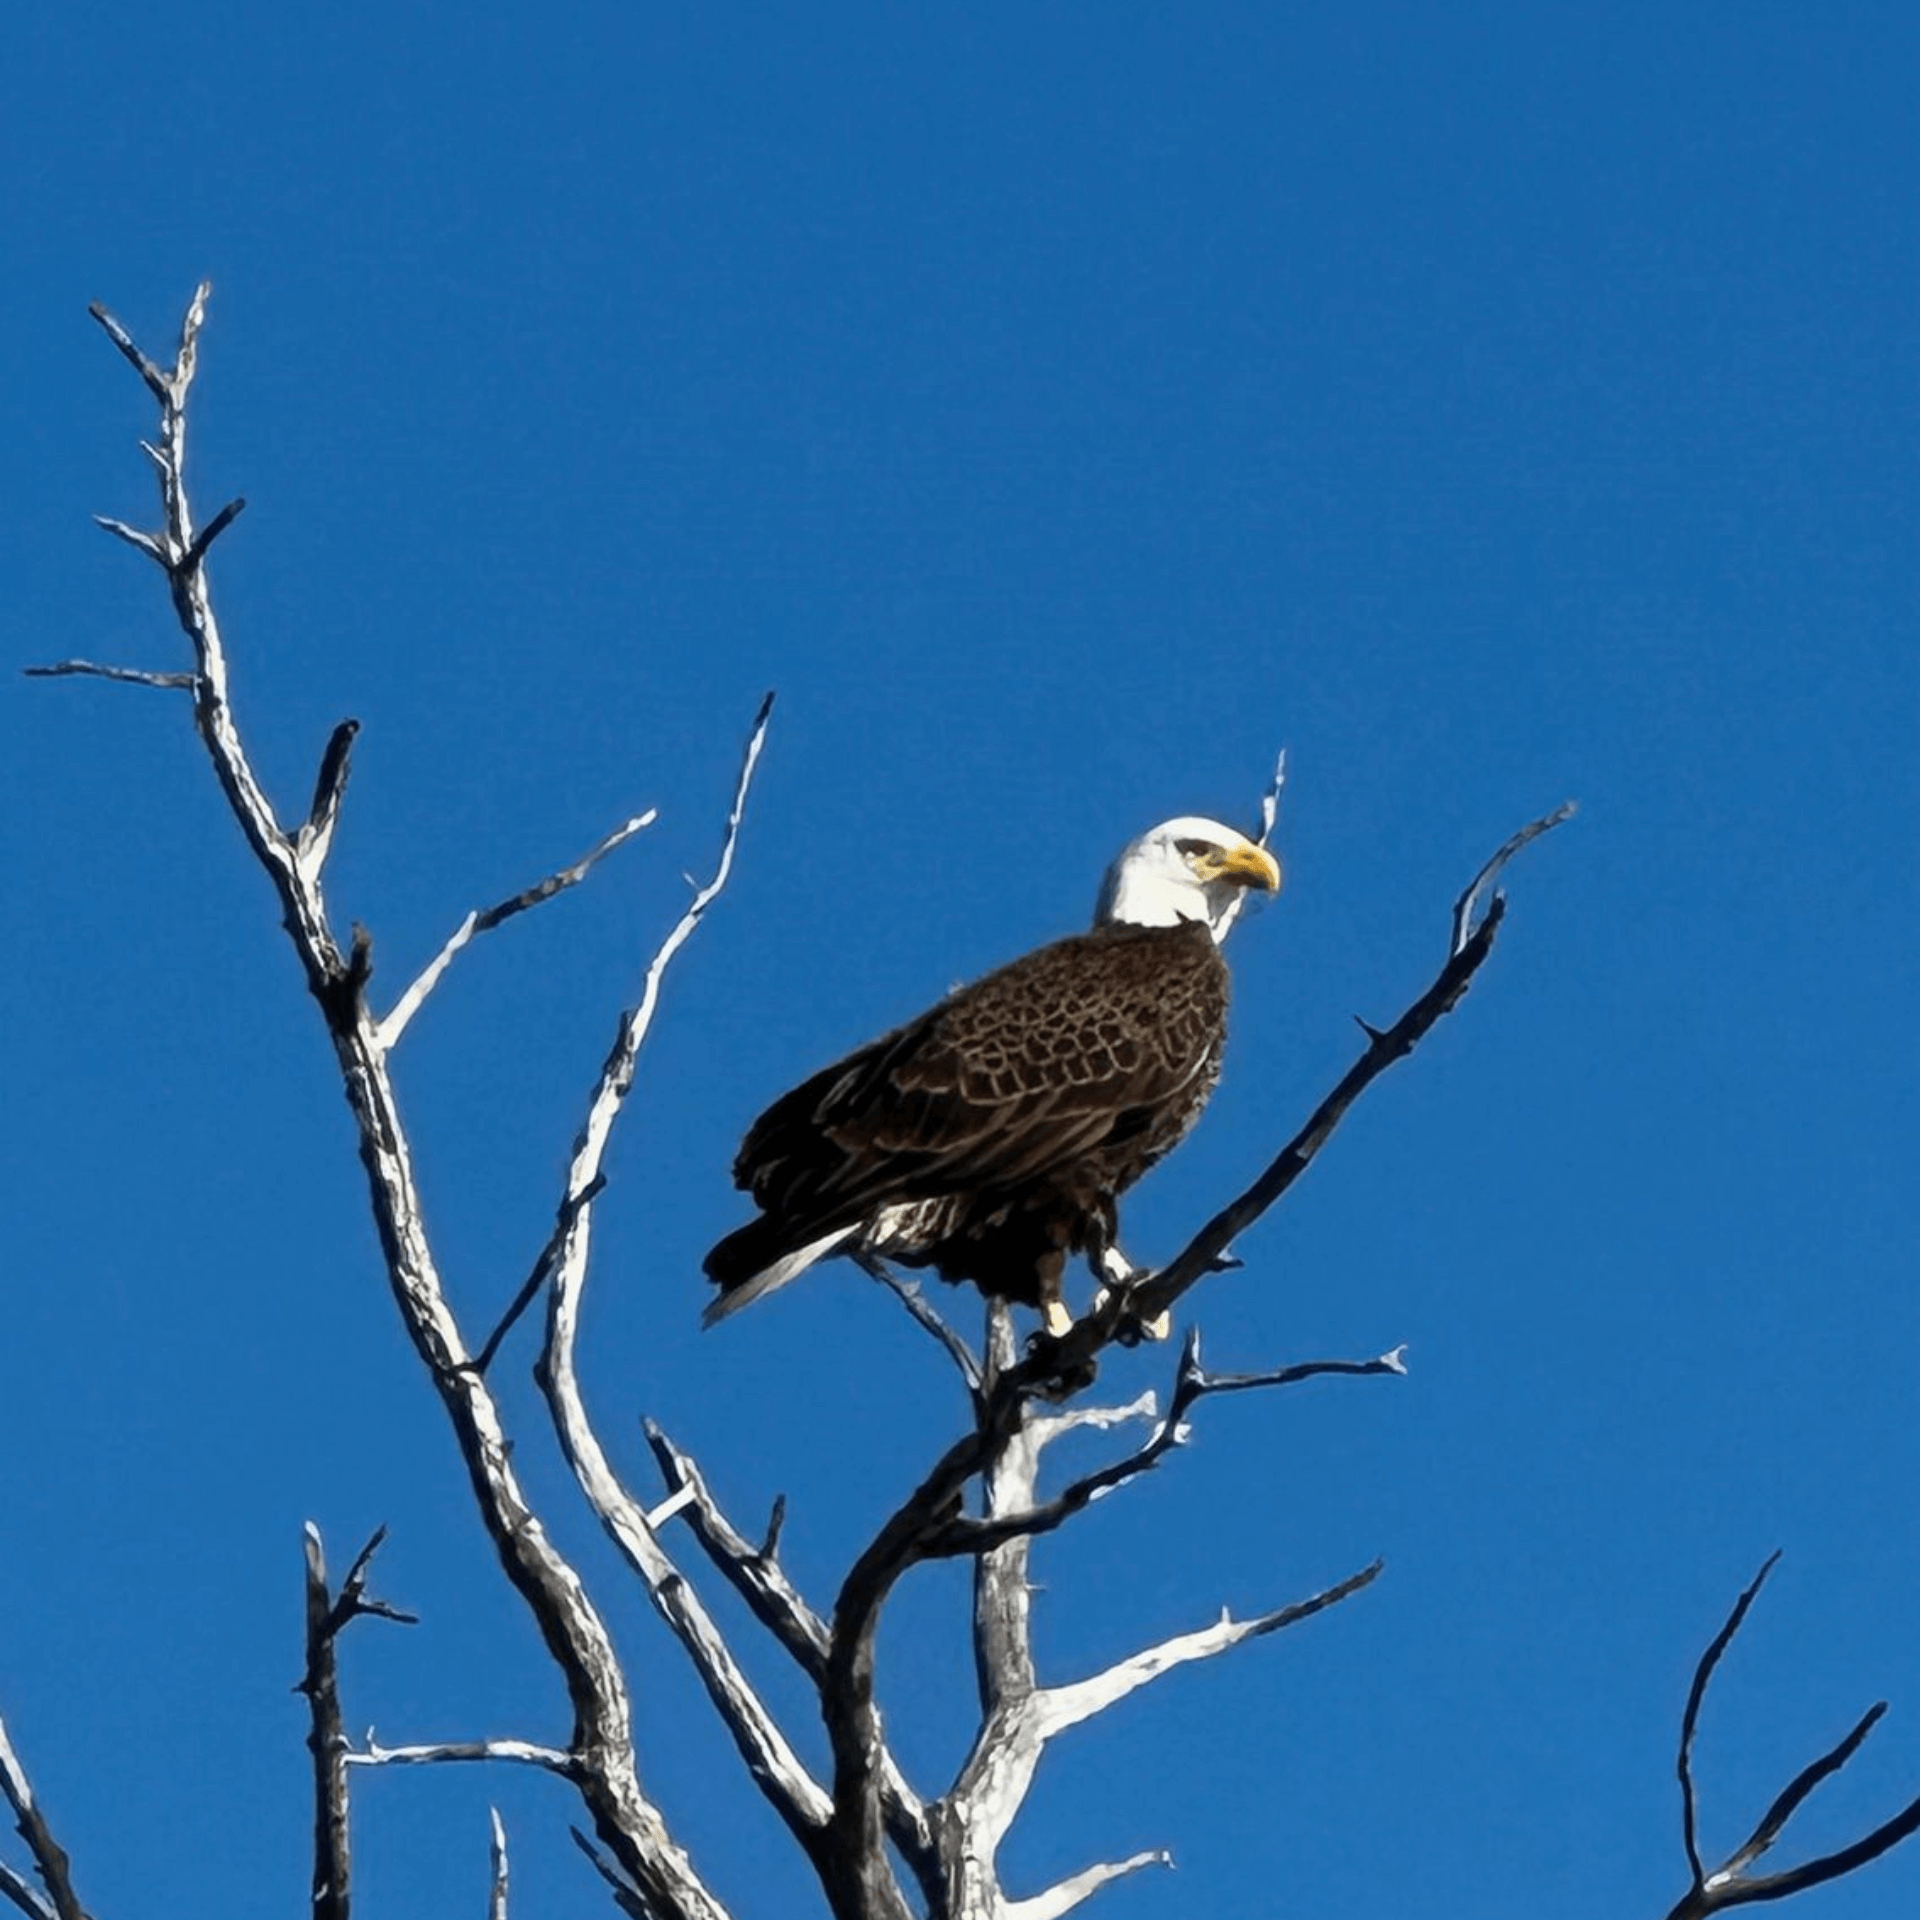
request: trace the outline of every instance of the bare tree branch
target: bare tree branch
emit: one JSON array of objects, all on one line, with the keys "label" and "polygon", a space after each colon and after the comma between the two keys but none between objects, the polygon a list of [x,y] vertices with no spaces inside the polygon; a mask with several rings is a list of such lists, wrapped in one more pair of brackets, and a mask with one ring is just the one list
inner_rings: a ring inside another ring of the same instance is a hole
[{"label": "bare tree branch", "polygon": [[1125,1860],[1090,1867],[1034,1897],[1006,1902],[1004,1909],[1006,1920],[1057,1920],[1112,1882],[1150,1866],[1173,1867],[1172,1855],[1163,1849],[1137,1853]]},{"label": "bare tree branch", "polygon": [[203,285],[189,306],[173,371],[163,375],[140,355],[111,316],[96,316],[160,401],[161,419],[152,454],[161,482],[166,563],[174,610],[194,652],[194,720],[236,822],[279,898],[285,927],[333,1042],[368,1178],[370,1201],[396,1307],[447,1413],[482,1517],[507,1577],[525,1602],[567,1687],[575,1722],[569,1749],[582,1757],[578,1787],[606,1850],[662,1920],[725,1920],[724,1909],[706,1888],[638,1782],[627,1684],[603,1620],[522,1490],[500,1414],[447,1302],[421,1208],[409,1144],[390,1077],[386,1046],[363,998],[370,962],[364,933],[343,953],[328,916],[319,881],[278,819],[251,766],[229,703],[227,656],[207,585],[206,541],[196,539],[185,484],[187,405],[209,290]]},{"label": "bare tree branch", "polygon": [[[1101,1496],[1152,1468],[1188,1437],[1183,1416],[1196,1401],[1210,1393],[1292,1385],[1321,1375],[1404,1375],[1403,1348],[1368,1361],[1314,1361],[1253,1375],[1208,1376],[1199,1365],[1200,1337],[1198,1327],[1191,1329],[1184,1344],[1167,1413],[1145,1444],[1133,1453],[1075,1481],[1054,1498],[1019,1511],[994,1511],[982,1519],[958,1515],[926,1537],[922,1553],[929,1558],[981,1552],[1019,1534],[1036,1535],[1054,1530]],[[1134,1417],[1139,1405],[1121,1410],[1087,1410],[1054,1418],[1054,1427],[1093,1423],[1108,1424],[1113,1417]]]},{"label": "bare tree branch", "polygon": [[[643,1424],[667,1486],[690,1496],[684,1509],[689,1527],[712,1563],[806,1675],[818,1685],[824,1677],[830,1638],[826,1624],[800,1594],[774,1556],[771,1545],[756,1548],[724,1517],[694,1459],[675,1446],[654,1421]],[[881,1761],[882,1810],[888,1836],[928,1893],[937,1885],[937,1862],[925,1806],[883,1745]]]},{"label": "bare tree branch", "polygon": [[23,1766],[13,1746],[4,1718],[0,1718],[0,1790],[13,1812],[17,1831],[25,1842],[46,1891],[44,1898],[20,1877],[9,1872],[0,1887],[26,1911],[40,1918],[51,1914],[55,1920],[89,1920],[72,1883],[69,1858],[54,1837]]},{"label": "bare tree branch", "polygon": [[608,1182],[601,1172],[578,1194],[563,1195],[554,1229],[522,1285],[472,1364],[484,1375],[510,1331],[544,1287],[580,1213],[591,1204]]},{"label": "bare tree branch", "polygon": [[1691,1771],[1691,1755],[1700,1712],[1711,1677],[1782,1552],[1777,1548],[1738,1598],[1731,1613],[1698,1662],[1683,1713],[1676,1771],[1681,1789],[1684,1844],[1696,1888],[1704,1881],[1704,1868],[1698,1851],[1696,1798]]},{"label": "bare tree branch", "polygon": [[350,772],[352,745],[361,724],[351,717],[338,724],[331,735],[321,761],[308,818],[297,835],[297,852],[309,874],[316,874],[326,861]]},{"label": "bare tree branch", "polygon": [[[90,303],[88,311],[139,374],[155,399],[165,407],[174,399],[173,383],[138,347],[124,328],[100,302]],[[210,283],[203,283],[197,292],[188,316],[189,327],[196,336],[210,290]]]},{"label": "bare tree branch", "polygon": [[589,1838],[576,1827],[570,1829],[573,1840],[612,1892],[615,1904],[634,1920],[661,1920],[658,1912],[646,1899],[593,1844]]},{"label": "bare tree branch", "polygon": [[577,1755],[531,1742],[509,1739],[417,1744],[399,1747],[380,1746],[369,1729],[363,1749],[346,1751],[343,1763],[359,1767],[422,1765],[469,1762],[497,1762],[533,1766],[575,1781],[581,1777],[581,1765]]},{"label": "bare tree branch", "polygon": [[1738,1905],[1784,1899],[1854,1872],[1920,1830],[1920,1795],[1858,1842],[1771,1875],[1752,1876],[1745,1869],[1771,1849],[1796,1811],[1819,1785],[1846,1766],[1887,1709],[1883,1701],[1870,1708],[1839,1743],[1803,1768],[1773,1801],[1746,1840],[1717,1869],[1705,1870],[1697,1847],[1691,1751],[1707,1686],[1779,1556],[1776,1549],[1737,1600],[1727,1620],[1698,1662],[1683,1715],[1677,1772],[1682,1792],[1683,1832],[1693,1883],[1668,1914],[1668,1920],[1699,1920]]},{"label": "bare tree branch", "polygon": [[47,665],[29,665],[21,670],[26,677],[50,678],[76,676],[93,676],[116,682],[163,689],[192,690],[196,685],[196,675],[186,672],[158,672],[101,664],[76,658]]},{"label": "bare tree branch", "polygon": [[582,881],[596,863],[657,820],[657,809],[650,809],[619,824],[577,861],[487,909],[471,911],[376,1028],[382,1047],[390,1051],[453,960],[471,940],[494,929],[512,917],[540,905]]},{"label": "bare tree branch", "polygon": [[918,1283],[902,1279],[881,1257],[857,1248],[852,1254],[855,1263],[892,1292],[913,1319],[938,1342],[959,1371],[970,1393],[977,1394],[982,1384],[981,1363],[963,1338],[928,1301]]},{"label": "bare tree branch", "polygon": [[[1082,1425],[1109,1426],[1154,1413],[1150,1394],[1125,1408],[1077,1408],[1042,1416],[1019,1399],[983,1470],[983,1512],[977,1520],[927,1521],[916,1550],[923,1557],[962,1528],[989,1544],[975,1559],[974,1638],[982,1712],[980,1731],[951,1789],[929,1810],[947,1880],[946,1920],[1007,1920],[1015,1913],[1065,1912],[1125,1869],[1094,1868],[1027,1902],[1009,1901],[1000,1885],[996,1860],[1001,1843],[1025,1800],[1046,1745],[1056,1734],[1123,1698],[1160,1674],[1306,1617],[1366,1585],[1379,1571],[1378,1564],[1306,1601],[1244,1623],[1230,1620],[1146,1650],[1101,1675],[1065,1686],[1040,1687],[1032,1651],[1029,1567],[1034,1515],[1051,1509],[1035,1495],[1039,1461],[1046,1445]],[[1018,1373],[1011,1313],[1003,1302],[994,1302],[988,1316],[986,1408],[1003,1407],[1004,1381]],[[1180,1407],[1209,1388],[1190,1336],[1173,1398]],[[1177,1412],[1159,1424],[1146,1452],[1178,1425]]]},{"label": "bare tree branch", "polygon": [[488,1920],[508,1920],[510,1871],[506,1831],[498,1809],[489,1807],[490,1840],[490,1883]]},{"label": "bare tree branch", "polygon": [[[1287,775],[1287,753],[1283,747],[1278,753],[1273,773],[1258,805],[1259,827],[1254,839],[1262,848],[1268,846],[1277,822],[1279,805]],[[1219,925],[1222,936],[1234,925],[1247,904],[1248,892],[1243,890],[1238,892],[1221,915]]]},{"label": "bare tree branch", "polygon": [[657,1611],[684,1647],[753,1779],[810,1858],[818,1859],[828,1800],[757,1695],[693,1588],[684,1580],[648,1524],[644,1510],[616,1474],[586,1412],[573,1359],[591,1242],[592,1190],[601,1182],[605,1151],[634,1080],[638,1053],[650,1024],[665,969],[727,883],[771,709],[770,694],[756,715],[743,756],[716,868],[657,951],[646,972],[639,1002],[622,1015],[577,1141],[561,1204],[561,1229],[553,1244],[547,1337],[538,1375],[562,1449],[585,1499],[631,1567],[639,1574]]},{"label": "bare tree branch", "polygon": [[1465,948],[1473,932],[1473,918],[1479,899],[1515,854],[1536,838],[1562,823],[1576,812],[1578,804],[1570,799],[1548,814],[1529,823],[1519,830],[1490,857],[1455,903],[1451,952],[1456,956]]},{"label": "bare tree branch", "polygon": [[1046,1689],[1037,1697],[1040,1734],[1043,1739],[1082,1722],[1168,1672],[1293,1625],[1335,1605],[1371,1584],[1384,1569],[1384,1561],[1378,1560],[1304,1600],[1241,1621],[1224,1612],[1214,1625],[1177,1636],[1144,1650],[1087,1679]]},{"label": "bare tree branch", "polygon": [[692,1498],[685,1510],[688,1525],[709,1559],[756,1616],[807,1675],[818,1683],[824,1673],[829,1641],[828,1626],[799,1593],[772,1553],[749,1542],[725,1517],[713,1497],[695,1460],[674,1444],[654,1420],[647,1419],[643,1428],[669,1490],[690,1492]]},{"label": "bare tree branch", "polygon": [[3,1862],[0,1862],[0,1895],[4,1895],[33,1920],[56,1920],[55,1910],[49,1901],[26,1880]]},{"label": "bare tree branch", "polygon": [[346,1776],[348,1748],[338,1693],[336,1638],[356,1616],[376,1615],[411,1625],[414,1618],[366,1594],[366,1581],[373,1557],[386,1535],[384,1526],[376,1530],[356,1557],[336,1597],[329,1592],[321,1534],[310,1521],[304,1528],[306,1615],[306,1665],[297,1688],[309,1701],[310,1725],[307,1743],[312,1760],[314,1783],[314,1842],[311,1909],[315,1920],[347,1920],[351,1897],[350,1799]]}]

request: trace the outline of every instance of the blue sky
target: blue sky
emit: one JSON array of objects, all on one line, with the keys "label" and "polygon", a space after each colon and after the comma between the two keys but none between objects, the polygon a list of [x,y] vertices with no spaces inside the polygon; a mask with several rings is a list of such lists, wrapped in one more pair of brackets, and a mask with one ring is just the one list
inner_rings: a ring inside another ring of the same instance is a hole
[{"label": "blue sky", "polygon": [[[1215,1615],[1280,1604],[1384,1554],[1385,1579],[1333,1615],[1168,1681],[1057,1748],[1007,1856],[1019,1890],[1094,1858],[1166,1844],[1179,1860],[1085,1909],[1108,1917],[1658,1915],[1682,1890],[1671,1746],[1693,1659],[1767,1551],[1787,1554],[1710,1702],[1700,1750],[1706,1847],[1731,1848],[1783,1780],[1882,1696],[1893,1712],[1795,1838],[1847,1839],[1920,1791],[1915,1274],[1916,372],[1916,19],[1895,5],[1144,7],[205,7],[175,18],[111,1],[36,11],[13,31],[0,140],[9,179],[11,656],[183,664],[156,579],[87,518],[148,513],[145,397],[84,314],[102,299],[157,349],[200,276],[216,283],[193,445],[201,507],[249,498],[214,567],[243,724],[286,810],[342,714],[364,722],[330,893],[394,993],[456,923],[654,803],[662,819],[583,890],[466,955],[409,1036],[399,1067],[449,1284],[477,1329],[527,1269],[618,1006],[713,852],[743,731],[767,686],[781,698],[734,885],[674,974],[615,1157],[588,1317],[588,1381],[605,1433],[643,1485],[642,1413],[694,1450],[742,1522],[788,1493],[787,1558],[818,1600],[960,1418],[944,1365],[858,1275],[834,1268],[705,1337],[698,1255],[742,1214],[725,1171],[743,1124],[790,1081],[989,965],[1082,924],[1112,851],[1170,813],[1246,815],[1284,742],[1286,893],[1235,933],[1235,1043],[1211,1114],[1127,1209],[1136,1254],[1164,1254],[1254,1170],[1441,960],[1452,896],[1511,828],[1571,795],[1581,815],[1516,865],[1501,945],[1457,1015],[1374,1092],[1197,1313],[1223,1368],[1409,1347],[1410,1374],[1207,1404],[1192,1449],[1043,1550],[1042,1661],[1062,1678]],[[16,998],[7,1120],[7,1453],[0,1491],[0,1705],[102,1915],[305,1899],[298,1528],[317,1519],[339,1560],[387,1521],[377,1586],[425,1624],[362,1627],[347,1648],[348,1721],[397,1739],[561,1735],[563,1705],[473,1523],[452,1451],[387,1305],[330,1059],[245,853],[170,695],[14,679],[0,708]],[[361,1911],[435,1918],[480,1910],[489,1797],[507,1812],[523,1913],[600,1911],[547,1782],[448,1771],[361,1780]],[[733,1765],[688,1677],[579,1518],[568,1525],[634,1661],[648,1778],[742,1920],[818,1910],[809,1880]],[[957,1757],[958,1587],[922,1577],[880,1649],[908,1763],[931,1788]],[[1912,1911],[1920,1849],[1793,1909],[1835,1920]],[[565,1499],[526,1385],[508,1394],[535,1484]],[[808,1708],[744,1622],[740,1638],[799,1730]],[[1112,1369],[1123,1398],[1171,1364],[1150,1354]]]}]

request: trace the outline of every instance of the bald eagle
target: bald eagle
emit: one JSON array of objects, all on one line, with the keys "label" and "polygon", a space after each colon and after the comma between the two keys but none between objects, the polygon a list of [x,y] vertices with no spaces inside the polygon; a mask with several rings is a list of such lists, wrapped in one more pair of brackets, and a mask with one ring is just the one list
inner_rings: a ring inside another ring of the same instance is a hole
[{"label": "bald eagle", "polygon": [[751,1194],[760,1215],[717,1243],[703,1265],[720,1292],[704,1316],[710,1325],[771,1292],[834,1252],[893,1260],[1040,1310],[1054,1333],[1072,1324],[1060,1293],[1068,1256],[1084,1252],[1104,1283],[1131,1271],[1117,1247],[1116,1197],[1186,1135],[1217,1080],[1226,1026],[1229,975],[1217,948],[1250,889],[1278,890],[1281,870],[1268,850],[1214,820],[1183,816],[1158,825],[1125,847],[1105,877],[1092,931],[1049,944],[956,991],[928,1012],[811,1077],[770,1106],[748,1130],[733,1169],[735,1185]]}]

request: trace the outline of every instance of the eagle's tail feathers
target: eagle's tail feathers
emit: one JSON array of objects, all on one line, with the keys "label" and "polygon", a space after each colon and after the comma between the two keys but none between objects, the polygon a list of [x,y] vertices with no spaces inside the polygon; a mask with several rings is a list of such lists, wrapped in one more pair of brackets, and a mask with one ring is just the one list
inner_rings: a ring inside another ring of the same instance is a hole
[{"label": "eagle's tail feathers", "polygon": [[[780,1256],[767,1265],[738,1278],[722,1280],[723,1290],[704,1312],[702,1326],[711,1327],[799,1276],[802,1272],[855,1237],[860,1229],[858,1223],[840,1227]],[[710,1274],[729,1242],[723,1240],[707,1261]],[[768,1224],[759,1220],[729,1239],[736,1239]]]}]

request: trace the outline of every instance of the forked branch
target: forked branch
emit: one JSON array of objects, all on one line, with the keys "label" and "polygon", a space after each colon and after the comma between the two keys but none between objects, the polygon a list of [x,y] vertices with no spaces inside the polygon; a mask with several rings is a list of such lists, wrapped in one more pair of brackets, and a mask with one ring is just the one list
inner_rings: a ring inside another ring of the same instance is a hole
[{"label": "forked branch", "polygon": [[354,1618],[369,1615],[413,1625],[416,1618],[366,1593],[371,1561],[387,1534],[384,1526],[376,1530],[357,1555],[336,1596],[329,1588],[319,1528],[309,1521],[304,1530],[306,1582],[306,1664],[298,1690],[308,1698],[310,1718],[308,1745],[313,1767],[314,1827],[311,1910],[315,1920],[347,1920],[351,1891],[350,1799],[347,1778],[348,1747],[339,1696],[336,1640]]},{"label": "forked branch", "polygon": [[1818,1786],[1846,1766],[1887,1709],[1885,1701],[1873,1705],[1835,1746],[1809,1763],[1779,1793],[1743,1843],[1717,1869],[1705,1869],[1698,1849],[1692,1755],[1701,1706],[1713,1675],[1780,1555],[1776,1550],[1738,1598],[1728,1618],[1698,1662],[1683,1715],[1676,1773],[1681,1787],[1683,1836],[1693,1882],[1666,1920],[1700,1920],[1738,1905],[1783,1899],[1850,1874],[1920,1830],[1920,1796],[1854,1843],[1781,1872],[1756,1876],[1747,1870],[1774,1846],[1793,1815]]}]

